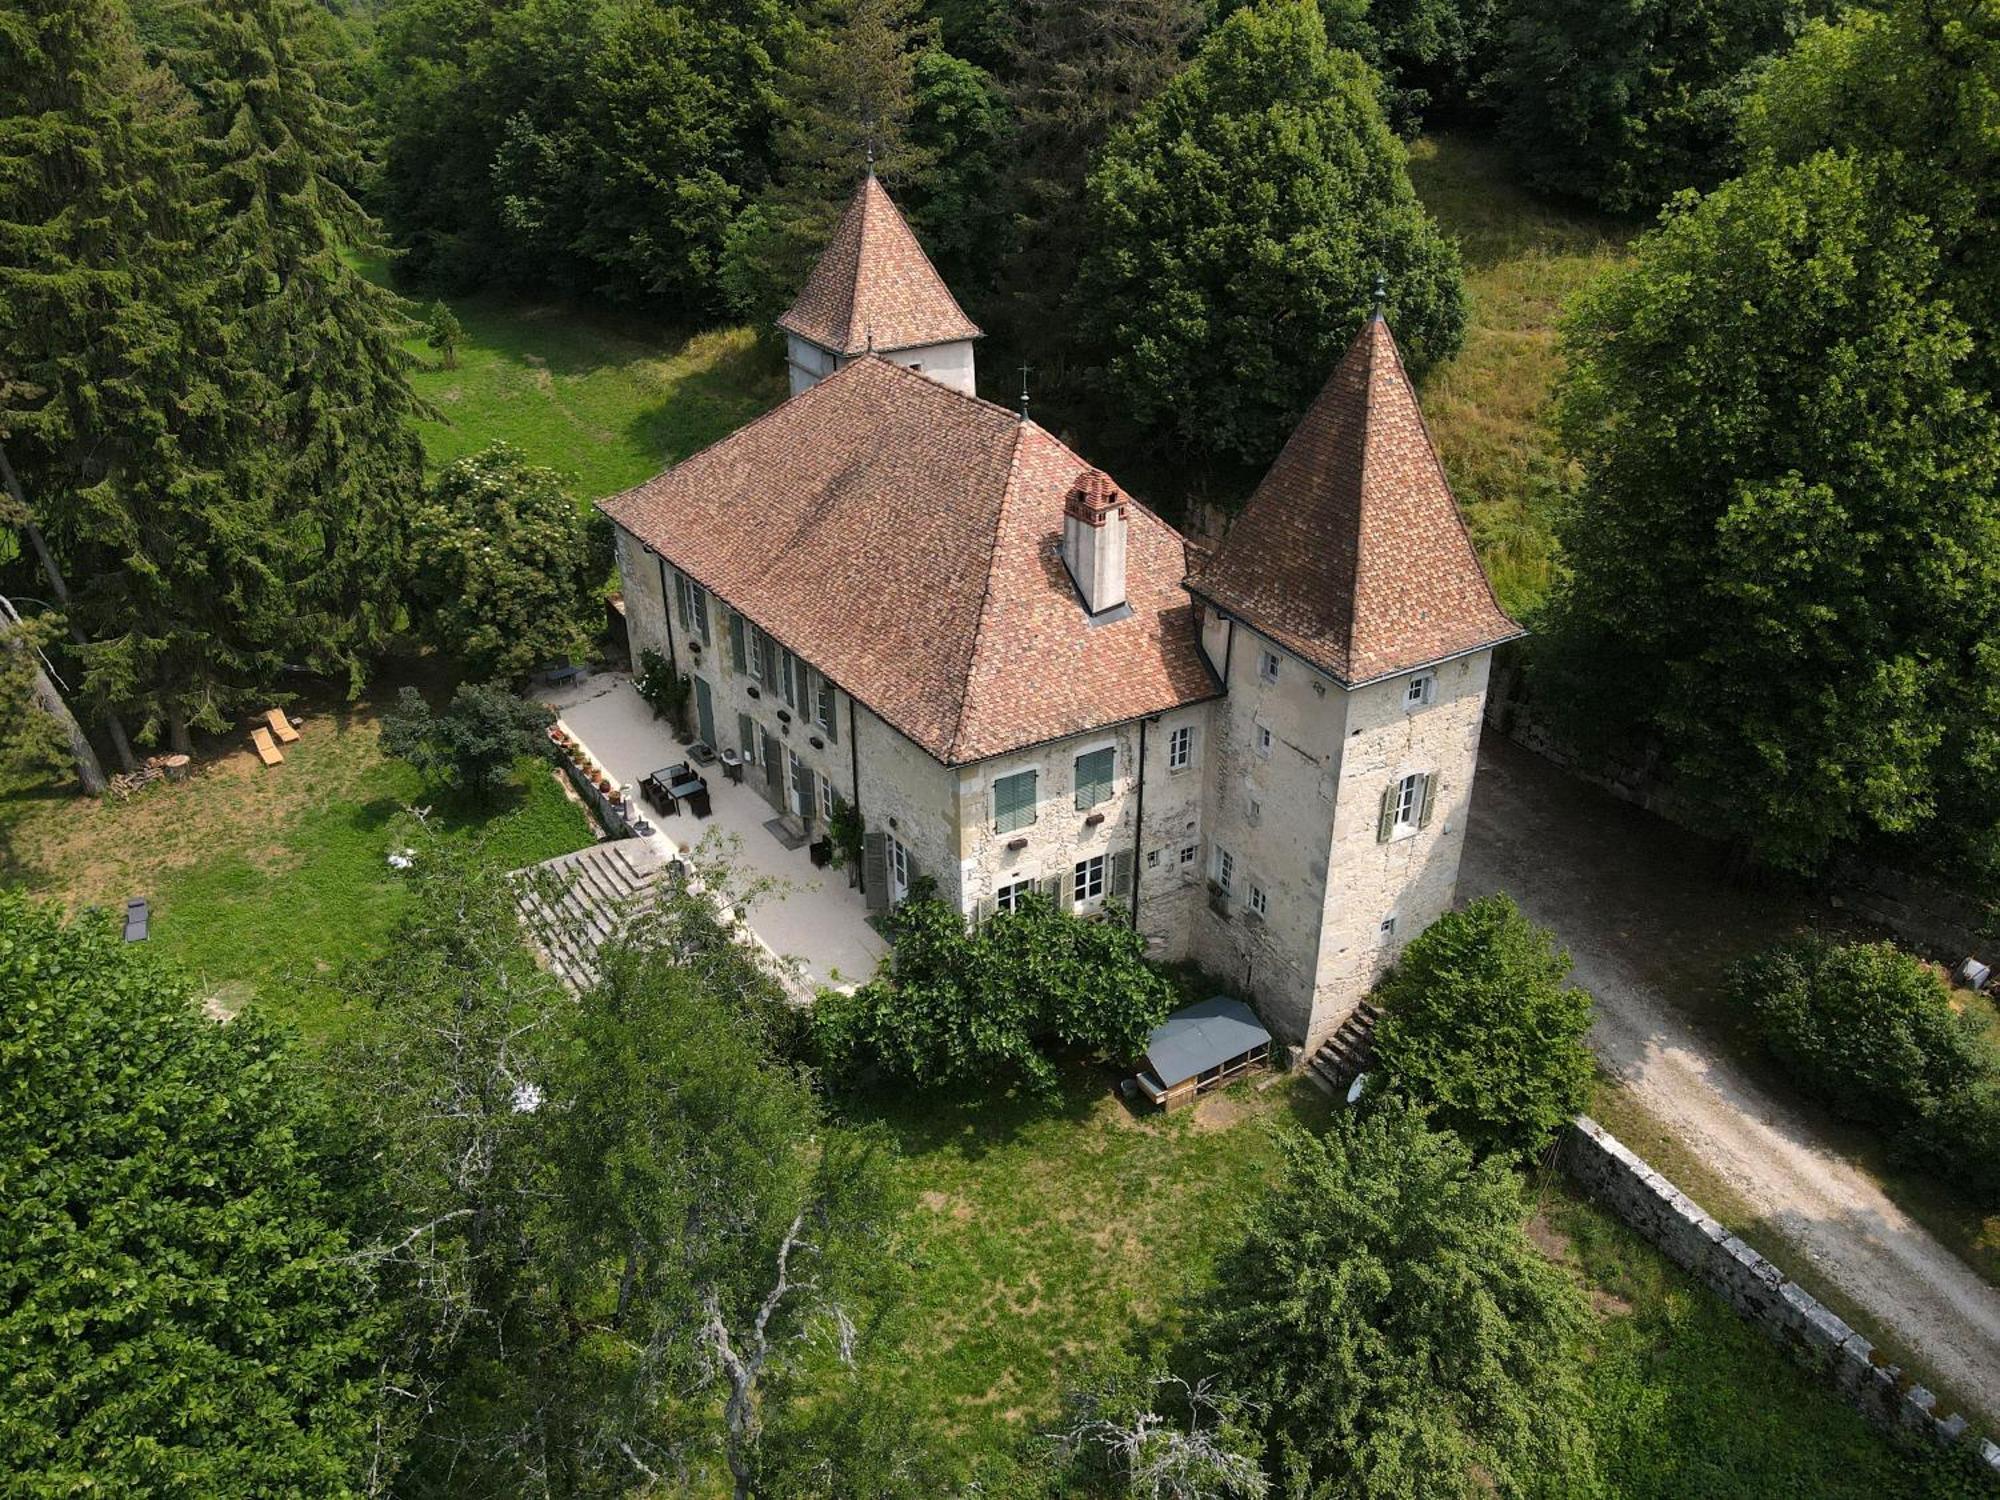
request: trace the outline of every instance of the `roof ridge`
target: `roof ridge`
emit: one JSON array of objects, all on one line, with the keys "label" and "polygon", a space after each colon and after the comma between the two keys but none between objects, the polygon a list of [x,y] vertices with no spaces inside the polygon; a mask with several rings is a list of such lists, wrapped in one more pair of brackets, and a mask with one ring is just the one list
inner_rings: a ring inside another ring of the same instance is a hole
[{"label": "roof ridge", "polygon": [[[858,210],[853,272],[849,279],[853,291],[847,307],[848,317],[844,332],[843,347],[852,347],[855,339],[854,319],[862,314],[864,298],[863,279],[869,268],[868,246],[870,227],[869,220],[875,194],[869,190],[880,186],[871,166],[857,192]],[[873,351],[872,323],[866,328],[867,352]]]},{"label": "roof ridge", "polygon": [[993,527],[982,577],[981,594],[974,627],[960,676],[966,687],[959,697],[958,711],[947,745],[951,765],[959,762],[965,742],[965,723],[972,709],[972,700],[976,687],[974,676],[993,606],[993,578],[1006,516],[1019,490],[1024,430],[1031,424],[1022,417],[1011,436],[1007,478],[993,513]]},{"label": "roof ridge", "polygon": [[903,376],[923,381],[959,400],[965,401],[1001,416],[1016,425],[1039,426],[1030,419],[1012,409],[971,392],[960,390],[920,371],[898,363],[888,357],[885,351],[879,350],[852,357],[853,364],[871,357]]},{"label": "roof ridge", "polygon": [[1351,662],[1354,654],[1358,620],[1360,616],[1364,555],[1363,543],[1367,535],[1369,457],[1373,433],[1375,360],[1378,347],[1375,329],[1387,326],[1378,315],[1371,315],[1363,326],[1357,341],[1365,341],[1361,361],[1361,394],[1357,466],[1358,480],[1354,513],[1353,558],[1353,579],[1347,594],[1342,629],[1344,658]]}]

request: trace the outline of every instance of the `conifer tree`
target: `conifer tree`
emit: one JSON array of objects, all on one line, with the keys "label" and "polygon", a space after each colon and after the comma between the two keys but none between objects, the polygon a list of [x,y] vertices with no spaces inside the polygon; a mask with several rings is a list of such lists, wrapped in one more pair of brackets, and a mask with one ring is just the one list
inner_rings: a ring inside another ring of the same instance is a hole
[{"label": "conifer tree", "polygon": [[894,191],[926,179],[936,159],[913,135],[918,56],[935,44],[936,25],[921,20],[919,0],[820,0],[778,83],[774,183],[732,228],[725,260],[724,278],[736,311],[765,332],[800,288],[864,171],[871,169]]}]

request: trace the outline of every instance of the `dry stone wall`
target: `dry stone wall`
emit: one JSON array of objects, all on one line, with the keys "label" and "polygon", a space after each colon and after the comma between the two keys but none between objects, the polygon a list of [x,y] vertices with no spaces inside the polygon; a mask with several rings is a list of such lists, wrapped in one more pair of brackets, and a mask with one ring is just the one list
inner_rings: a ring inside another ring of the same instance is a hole
[{"label": "dry stone wall", "polygon": [[1580,1115],[1565,1135],[1561,1151],[1562,1166],[1575,1181],[1678,1264],[1700,1278],[1801,1363],[1835,1386],[1869,1419],[1890,1430],[1912,1433],[1941,1445],[1963,1445],[2000,1482],[2000,1446],[1971,1431],[1962,1414],[1940,1414],[1936,1396],[1881,1359],[1869,1341],[1740,1238],[1730,1232],[1590,1117]]}]

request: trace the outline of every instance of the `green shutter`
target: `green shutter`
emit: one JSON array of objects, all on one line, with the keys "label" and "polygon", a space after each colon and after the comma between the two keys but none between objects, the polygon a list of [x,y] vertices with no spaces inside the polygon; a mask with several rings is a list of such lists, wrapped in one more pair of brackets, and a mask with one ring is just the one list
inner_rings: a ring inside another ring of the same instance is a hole
[{"label": "green shutter", "polygon": [[1112,896],[1125,897],[1130,895],[1134,870],[1134,851],[1127,849],[1113,851],[1110,862],[1109,891]]},{"label": "green shutter", "polygon": [[704,645],[712,644],[711,627],[708,607],[708,596],[706,590],[697,584],[691,584],[693,606],[695,611],[697,627]]},{"label": "green shutter", "polygon": [[1438,776],[1434,772],[1424,774],[1420,795],[1420,809],[1418,824],[1419,828],[1428,826],[1432,819]]},{"label": "green shutter", "polygon": [[1040,883],[1042,891],[1059,909],[1066,909],[1069,903],[1066,898],[1069,887],[1069,877],[1065,875],[1055,875],[1044,878]]},{"label": "green shutter", "polygon": [[738,673],[747,673],[747,649],[745,635],[745,623],[740,614],[730,612],[729,623],[732,668]]},{"label": "green shutter", "polygon": [[863,881],[866,906],[872,912],[887,911],[889,903],[889,883],[886,835],[878,831],[869,831],[864,834],[863,861]]},{"label": "green shutter", "polygon": [[1075,764],[1076,778],[1076,808],[1086,810],[1109,798],[1112,793],[1112,783],[1115,766],[1115,751],[1111,746],[1077,757]]},{"label": "green shutter", "polygon": [[819,689],[825,713],[825,730],[830,743],[838,743],[839,738],[838,725],[838,695],[834,685],[830,679],[821,678]]},{"label": "green shutter", "polygon": [[1378,843],[1387,843],[1393,834],[1394,827],[1396,794],[1399,782],[1393,780],[1382,794],[1378,819]]},{"label": "green shutter", "polygon": [[993,785],[994,827],[997,833],[1007,833],[1032,825],[1036,820],[1036,772],[1032,769],[996,779]]},{"label": "green shutter", "polygon": [[766,689],[775,692],[777,688],[777,660],[776,645],[766,632],[759,629],[758,634],[762,646],[761,675]]},{"label": "green shutter", "polygon": [[748,714],[739,713],[737,717],[739,747],[746,763],[754,764],[756,759],[756,743],[754,722]]}]

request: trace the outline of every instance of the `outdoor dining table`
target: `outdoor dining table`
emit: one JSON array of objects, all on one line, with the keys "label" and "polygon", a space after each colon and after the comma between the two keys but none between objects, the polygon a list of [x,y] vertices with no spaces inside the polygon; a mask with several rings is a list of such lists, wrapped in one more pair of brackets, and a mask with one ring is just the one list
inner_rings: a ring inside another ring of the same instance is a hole
[{"label": "outdoor dining table", "polygon": [[667,788],[668,798],[677,805],[685,800],[690,811],[698,818],[709,816],[710,810],[708,787],[704,778],[692,777],[674,783]]}]

